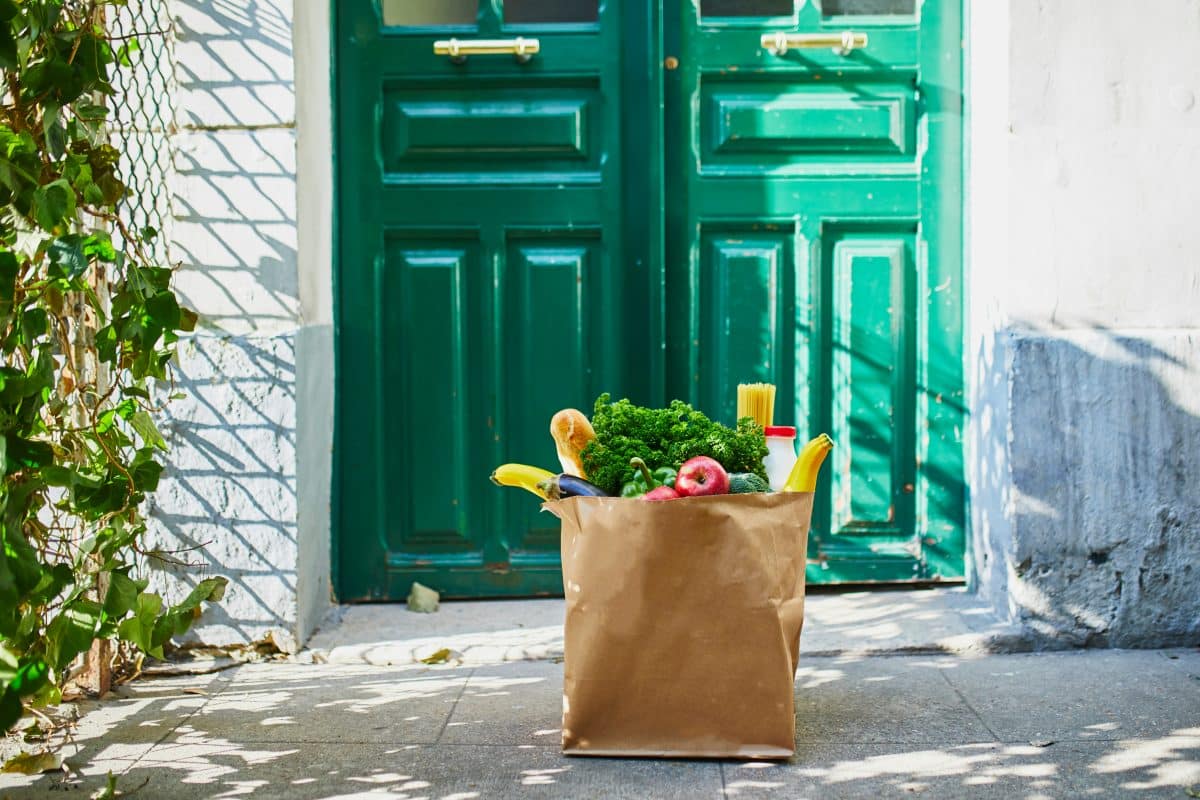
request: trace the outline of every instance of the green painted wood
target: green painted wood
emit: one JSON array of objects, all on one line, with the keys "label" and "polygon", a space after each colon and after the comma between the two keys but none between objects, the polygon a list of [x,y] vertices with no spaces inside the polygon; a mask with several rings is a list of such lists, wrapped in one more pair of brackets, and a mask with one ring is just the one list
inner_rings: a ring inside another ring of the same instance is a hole
[{"label": "green painted wood", "polygon": [[[817,583],[960,579],[964,574],[964,534],[961,213],[961,24],[956,4],[924,3],[918,13],[904,3],[861,0],[805,4],[790,17],[754,18],[746,8],[778,13],[778,4],[705,0],[703,17],[692,3],[678,4],[666,22],[665,52],[680,61],[665,83],[667,118],[667,390],[733,422],[736,383],[765,380],[777,384],[776,423],[796,423],[803,438],[828,430],[838,443],[819,485],[811,539],[809,579]],[[835,32],[849,29],[868,32],[869,46],[844,57],[826,49],[771,54],[759,46],[763,32]]]},{"label": "green painted wood", "polygon": [[[338,207],[335,582],[341,600],[400,599],[415,579],[455,597],[560,594],[557,524],[528,495],[492,487],[485,477],[498,462],[519,461],[556,468],[547,419],[561,406],[587,407],[601,390],[653,405],[678,395],[731,422],[737,381],[776,382],[780,422],[797,421],[803,436],[828,429],[840,443],[817,494],[809,579],[817,582],[953,579],[962,576],[965,493],[962,480],[961,67],[959,10],[926,3],[919,13],[885,14],[891,0],[839,0],[838,15],[822,15],[816,2],[768,21],[749,15],[758,7],[775,13],[787,3],[726,0],[678,4],[604,2],[596,6],[532,2],[507,20],[502,0],[479,0],[472,24],[460,6],[384,4],[394,24],[385,26],[373,0],[345,0],[335,5]],[[543,51],[526,65],[504,57],[473,57],[460,66],[432,54],[433,39],[538,35]],[[769,55],[757,43],[764,30],[826,31],[867,29],[871,45],[845,58],[826,50]]]},{"label": "green painted wood", "polygon": [[[643,12],[626,21],[619,3],[576,5],[565,18],[553,5],[524,4],[519,13],[521,35],[540,38],[542,52],[526,65],[504,56],[474,56],[461,66],[431,53],[434,39],[507,36],[502,3],[479,2],[475,26],[463,26],[461,9],[390,9],[390,19],[407,23],[385,26],[372,0],[347,0],[336,4],[338,131],[337,396],[336,483],[337,591],[341,600],[401,599],[416,579],[451,596],[560,594],[557,524],[530,495],[492,486],[487,478],[494,466],[511,460],[559,469],[548,421],[563,406],[589,408],[596,395],[609,390],[657,403],[650,374],[661,357],[661,315],[653,309],[661,295],[659,229],[634,219],[624,202],[629,168],[637,171],[642,210],[662,203],[651,183],[662,168],[642,154],[626,165],[623,145],[638,122],[624,118],[625,86],[637,103],[650,107],[649,50],[630,61],[619,57],[630,23],[645,36],[654,18]],[[445,27],[420,23],[440,18],[456,24]],[[632,308],[639,323],[626,324]]]}]

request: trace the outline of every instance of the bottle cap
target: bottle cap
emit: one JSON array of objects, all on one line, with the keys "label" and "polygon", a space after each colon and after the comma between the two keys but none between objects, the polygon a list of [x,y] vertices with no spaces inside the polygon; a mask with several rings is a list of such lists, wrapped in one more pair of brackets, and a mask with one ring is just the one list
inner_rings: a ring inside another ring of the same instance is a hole
[{"label": "bottle cap", "polygon": [[766,426],[764,431],[765,436],[776,437],[795,438],[797,430],[794,426]]}]

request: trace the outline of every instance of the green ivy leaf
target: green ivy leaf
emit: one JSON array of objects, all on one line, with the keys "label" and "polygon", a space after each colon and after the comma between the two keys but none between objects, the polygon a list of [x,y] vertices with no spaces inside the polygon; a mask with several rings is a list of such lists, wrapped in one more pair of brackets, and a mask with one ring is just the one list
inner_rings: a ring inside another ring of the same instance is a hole
[{"label": "green ivy leaf", "polygon": [[145,307],[148,316],[158,327],[164,330],[173,330],[178,329],[181,323],[182,313],[176,297],[172,291],[163,290],[154,295],[146,301]]},{"label": "green ivy leaf", "polygon": [[164,451],[168,450],[165,440],[159,431],[153,419],[148,412],[143,409],[134,413],[129,421],[131,425],[146,445]]},{"label": "green ivy leaf", "polygon": [[[147,455],[153,451],[148,449],[141,451],[135,458],[130,470],[134,483],[135,489],[140,492],[152,492],[157,490],[163,469],[163,465],[153,460],[152,456]],[[143,457],[143,453],[148,454]]]},{"label": "green ivy leaf", "polygon": [[198,606],[200,602],[218,602],[223,600],[229,579],[219,576],[203,580],[197,585],[183,602],[175,608],[190,610]]},{"label": "green ivy leaf", "polygon": [[10,473],[19,469],[43,467],[52,464],[54,455],[52,447],[45,442],[28,440],[11,434],[6,437],[6,471]]},{"label": "green ivy leaf", "polygon": [[31,705],[38,708],[60,705],[62,700],[62,694],[60,689],[51,682],[47,682],[27,700]]},{"label": "green ivy leaf", "polygon": [[117,60],[123,67],[132,67],[132,62],[129,55],[139,52],[141,48],[137,38],[133,37],[126,41],[117,51]]},{"label": "green ivy leaf", "polygon": [[69,234],[54,239],[46,248],[47,255],[51,263],[61,268],[66,278],[76,278],[87,269],[89,262],[88,256],[84,251],[84,237],[76,234]]},{"label": "green ivy leaf", "polygon": [[75,657],[90,647],[100,623],[102,610],[99,604],[93,601],[80,598],[63,609],[47,627],[46,634],[47,659],[55,669],[62,669]]},{"label": "green ivy leaf", "polygon": [[7,730],[13,726],[22,716],[23,710],[20,699],[16,692],[6,689],[0,693],[0,729]]},{"label": "green ivy leaf", "polygon": [[125,571],[115,571],[110,574],[109,590],[106,595],[104,605],[104,612],[109,616],[115,618],[123,618],[136,607],[138,596],[148,586],[148,581],[131,579]]},{"label": "green ivy leaf", "polygon": [[[18,66],[17,41],[10,26],[5,22],[0,22],[0,68],[7,70],[13,70]],[[0,6],[5,5],[0,2]]]},{"label": "green ivy leaf", "polygon": [[19,269],[19,263],[15,253],[10,250],[0,250],[0,315],[6,318],[11,315],[15,292],[15,284]]},{"label": "green ivy leaf", "polygon": [[[156,657],[162,658],[162,646],[170,639],[171,631],[167,631],[161,623],[169,614],[160,616],[163,605],[162,597],[155,593],[144,592],[138,595],[133,616],[122,622],[118,628],[118,635],[121,639],[132,642],[145,652]],[[167,638],[162,638],[165,631]]]},{"label": "green ivy leaf", "polygon": [[67,225],[72,221],[75,211],[75,192],[67,180],[61,178],[39,187],[35,190],[33,200],[34,207],[33,211],[36,222],[47,231],[53,233],[59,228]]},{"label": "green ivy leaf", "polygon": [[19,658],[11,650],[0,644],[0,686],[7,686],[15,676],[19,667]]},{"label": "green ivy leaf", "polygon": [[9,689],[21,696],[31,695],[37,691],[47,682],[50,671],[49,665],[41,657],[36,658],[21,666],[9,685]]}]

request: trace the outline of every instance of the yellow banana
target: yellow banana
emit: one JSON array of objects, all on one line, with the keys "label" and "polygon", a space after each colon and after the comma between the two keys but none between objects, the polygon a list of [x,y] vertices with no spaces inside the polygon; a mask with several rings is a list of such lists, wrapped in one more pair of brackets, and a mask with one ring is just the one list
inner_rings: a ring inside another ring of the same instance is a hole
[{"label": "yellow banana", "polygon": [[545,492],[538,487],[538,483],[555,477],[554,473],[533,466],[510,463],[498,466],[491,476],[492,482],[498,485],[523,488],[543,499],[547,499]]},{"label": "yellow banana", "polygon": [[810,492],[815,490],[819,470],[825,458],[834,445],[833,440],[826,434],[822,433],[808,442],[801,450],[796,463],[790,473],[783,489],[784,492]]}]

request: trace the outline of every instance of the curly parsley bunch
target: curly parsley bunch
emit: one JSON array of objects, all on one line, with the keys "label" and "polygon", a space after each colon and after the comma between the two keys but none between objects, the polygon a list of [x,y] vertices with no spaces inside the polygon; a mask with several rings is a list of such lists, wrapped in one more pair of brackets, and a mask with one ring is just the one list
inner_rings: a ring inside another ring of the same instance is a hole
[{"label": "curly parsley bunch", "polygon": [[676,399],[665,409],[654,409],[637,406],[626,398],[612,403],[609,393],[597,397],[591,422],[597,438],[583,450],[581,456],[588,479],[609,494],[618,495],[622,486],[635,476],[629,461],[635,456],[643,459],[651,470],[666,466],[677,469],[688,459],[702,455],[714,458],[729,472],[750,472],[767,479],[762,461],[768,452],[763,431],[750,417],[739,419],[736,430],[715,422],[686,403]]}]

